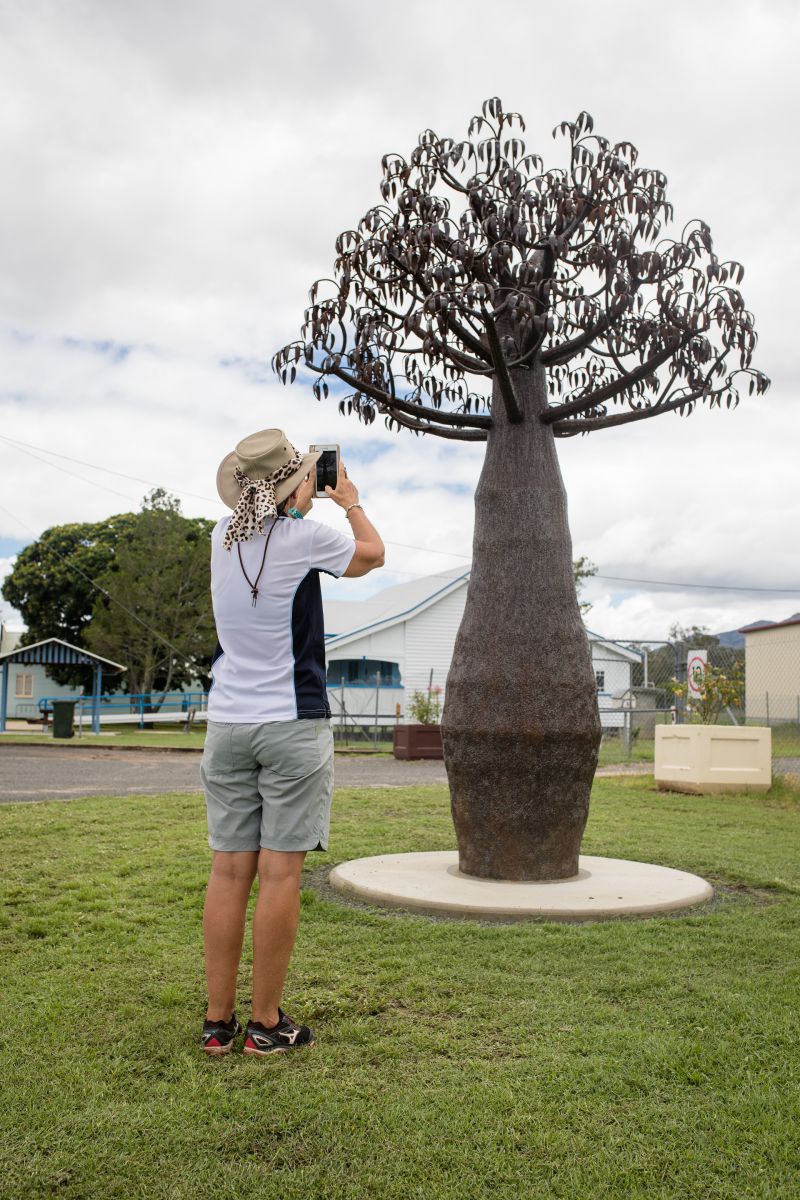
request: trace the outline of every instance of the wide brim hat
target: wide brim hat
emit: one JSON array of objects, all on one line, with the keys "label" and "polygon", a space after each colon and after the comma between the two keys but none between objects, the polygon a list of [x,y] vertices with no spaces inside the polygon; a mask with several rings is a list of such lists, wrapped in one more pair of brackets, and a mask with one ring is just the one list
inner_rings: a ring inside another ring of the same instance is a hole
[{"label": "wide brim hat", "polygon": [[[217,489],[222,502],[232,509],[236,508],[242,489],[233,472],[237,466],[250,479],[269,479],[288,465],[298,452],[281,429],[266,429],[255,433],[241,440],[236,446],[221,462],[217,474]],[[286,478],[275,484],[275,501],[278,505],[293,492],[314,467],[322,451],[303,453],[301,464]]]}]

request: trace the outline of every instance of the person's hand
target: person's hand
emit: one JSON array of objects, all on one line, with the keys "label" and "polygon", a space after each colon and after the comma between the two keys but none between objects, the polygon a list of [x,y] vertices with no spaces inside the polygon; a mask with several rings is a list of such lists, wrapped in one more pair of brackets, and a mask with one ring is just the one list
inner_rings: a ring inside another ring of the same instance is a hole
[{"label": "person's hand", "polygon": [[344,508],[359,502],[359,496],[357,488],[348,477],[344,462],[340,459],[336,489],[326,484],[325,493],[340,506]]},{"label": "person's hand", "polygon": [[313,506],[313,496],[315,488],[315,476],[312,471],[302,482],[295,491],[294,496],[294,502],[286,507],[295,507],[304,518]]}]

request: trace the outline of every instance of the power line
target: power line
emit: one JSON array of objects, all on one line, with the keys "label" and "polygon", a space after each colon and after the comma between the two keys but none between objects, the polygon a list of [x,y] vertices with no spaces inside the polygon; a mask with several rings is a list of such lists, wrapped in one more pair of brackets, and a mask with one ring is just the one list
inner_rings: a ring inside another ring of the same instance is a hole
[{"label": "power line", "polygon": [[[53,553],[71,569],[75,571],[93,587],[102,594],[111,602],[118,605],[124,612],[136,621],[151,634],[170,648],[182,661],[186,662],[186,655],[180,651],[165,637],[142,620],[136,613],[129,609],[119,600],[113,596],[66,557],[50,546],[49,550]],[[30,532],[34,532],[29,526],[1,504],[0,509],[8,515],[20,525]]]},{"label": "power line", "polygon": [[46,465],[52,469],[56,469],[69,476],[91,484],[103,490],[120,497],[130,502],[132,498],[94,480],[88,480],[84,477],[57,464],[50,462],[29,450],[23,449],[21,445],[16,445],[6,438],[0,435],[0,439],[11,445],[20,452]]},{"label": "power line", "polygon": [[[38,450],[44,453],[115,476],[152,487],[164,486],[147,480],[79,459],[32,444],[11,438],[4,434],[0,434],[0,439],[15,448],[24,448],[28,450]],[[221,505],[222,501],[218,498],[213,498],[176,488],[168,488],[169,491],[196,499]],[[76,474],[75,477],[95,486],[103,486],[95,481]],[[39,459],[46,465],[59,469],[56,464],[50,463],[43,459]],[[129,501],[132,497],[124,496]]]},{"label": "power line", "polygon": [[[782,594],[800,594],[800,586],[785,588],[766,587],[755,585],[730,585],[623,577],[595,574],[591,578],[604,582],[618,582],[678,589],[692,589],[712,591],[731,591],[747,593]],[[102,484],[49,462],[29,452],[35,450],[109,474],[153,487],[159,487],[163,485],[56,452],[0,434],[0,439],[44,464],[125,499],[130,502],[133,498],[109,488]],[[471,563],[471,555],[384,539],[386,545],[445,556]],[[175,488],[168,488],[170,492],[221,505],[221,500]],[[411,572],[395,571],[395,574],[405,575],[411,579],[425,578],[425,576]]]},{"label": "power line", "polygon": [[727,585],[712,583],[691,583],[676,581],[652,580],[624,577],[609,576],[598,574],[590,577],[603,581],[624,582],[678,588],[688,588],[715,591],[726,591],[793,594],[800,595],[800,586],[792,588],[779,588],[744,585]]}]

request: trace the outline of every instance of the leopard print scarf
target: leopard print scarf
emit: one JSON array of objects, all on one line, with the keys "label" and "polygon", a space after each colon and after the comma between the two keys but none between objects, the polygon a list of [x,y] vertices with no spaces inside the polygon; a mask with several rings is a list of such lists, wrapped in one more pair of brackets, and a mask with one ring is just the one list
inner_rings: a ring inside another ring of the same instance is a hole
[{"label": "leopard print scarf", "polygon": [[275,499],[275,486],[294,474],[302,464],[303,455],[295,449],[292,459],[266,479],[251,479],[243,473],[237,465],[234,469],[234,476],[242,490],[223,539],[223,547],[229,551],[234,543],[249,540],[255,532],[261,531],[263,520],[277,517],[277,505]]}]

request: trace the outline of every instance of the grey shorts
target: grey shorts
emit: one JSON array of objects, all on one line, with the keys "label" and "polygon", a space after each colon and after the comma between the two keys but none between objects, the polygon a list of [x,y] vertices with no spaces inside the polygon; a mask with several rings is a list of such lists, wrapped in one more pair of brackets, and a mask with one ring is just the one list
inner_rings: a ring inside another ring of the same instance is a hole
[{"label": "grey shorts", "polygon": [[210,848],[224,851],[256,851],[261,847],[284,851],[327,850],[333,786],[333,734],[327,717],[248,724],[209,721],[199,773],[206,796]]}]

